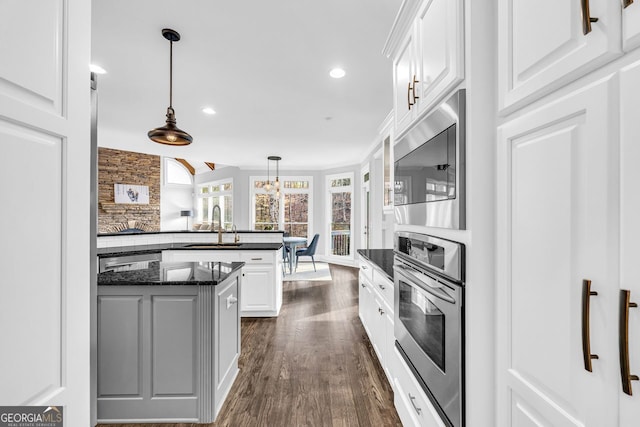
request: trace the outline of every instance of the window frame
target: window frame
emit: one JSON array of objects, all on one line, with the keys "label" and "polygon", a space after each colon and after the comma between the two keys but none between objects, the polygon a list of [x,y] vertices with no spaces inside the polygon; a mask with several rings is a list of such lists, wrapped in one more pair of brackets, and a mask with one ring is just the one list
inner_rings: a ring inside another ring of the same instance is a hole
[{"label": "window frame", "polygon": [[[281,185],[280,191],[278,219],[278,230],[284,230],[285,225],[284,218],[285,218],[284,199],[284,194],[308,194],[308,201],[307,210],[308,208],[307,235],[306,237],[309,242],[314,234],[313,229],[313,176],[297,176],[281,175],[279,178]],[[258,194],[268,194],[264,189],[255,187],[256,181],[267,181],[267,176],[250,176],[249,179],[250,190],[249,194],[250,218],[250,229],[255,230],[256,223],[255,220],[255,207],[256,209],[255,196]],[[308,181],[308,188],[284,188],[284,181]],[[302,223],[292,223],[295,224],[304,224]],[[274,189],[271,193],[275,193]]]}]

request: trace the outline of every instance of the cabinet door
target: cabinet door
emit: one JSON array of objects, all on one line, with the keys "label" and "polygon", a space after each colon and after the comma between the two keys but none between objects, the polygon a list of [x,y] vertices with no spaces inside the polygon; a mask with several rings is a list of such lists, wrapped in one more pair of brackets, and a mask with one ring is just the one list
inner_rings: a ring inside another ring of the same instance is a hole
[{"label": "cabinet door", "polygon": [[395,347],[394,324],[394,315],[387,305],[383,305],[382,321],[381,321],[384,332],[384,354],[385,352],[384,360],[385,362],[383,366],[389,382],[393,387],[394,383],[394,355]]},{"label": "cabinet door", "polygon": [[394,125],[396,130],[395,135],[397,136],[407,128],[413,120],[415,111],[413,94],[411,88],[416,70],[414,64],[414,33],[410,30],[402,44],[393,62],[394,88]]},{"label": "cabinet door", "polygon": [[242,293],[241,302],[241,310],[243,314],[258,311],[270,311],[275,310],[275,300],[273,280],[273,267],[268,265],[252,265],[246,264],[243,268]]},{"label": "cabinet door", "polygon": [[362,323],[367,334],[370,338],[372,335],[372,325],[375,320],[373,316],[375,312],[375,303],[371,286],[367,279],[361,274],[360,277],[359,300],[359,312]]},{"label": "cabinet door", "polygon": [[416,101],[419,113],[430,108],[464,78],[464,55],[463,6],[461,0],[431,0],[426,2],[418,14],[417,23],[418,41],[417,72],[416,94],[420,98]]},{"label": "cabinet door", "polygon": [[383,368],[386,366],[386,355],[385,351],[386,343],[385,328],[383,320],[384,305],[381,298],[375,293],[373,294],[372,321],[370,332],[371,332],[370,337],[372,344],[380,363]]},{"label": "cabinet door", "polygon": [[216,370],[217,388],[228,379],[229,374],[234,375],[234,367],[240,352],[240,336],[239,332],[240,326],[239,322],[238,291],[238,282],[237,278],[227,286],[217,291],[217,305],[216,309],[217,323],[217,334],[219,341],[216,346]]},{"label": "cabinet door", "polygon": [[[623,9],[622,14],[622,41],[624,50],[628,52],[636,48],[640,45],[640,1],[636,0]],[[625,0],[622,0],[624,5]]]},{"label": "cabinet door", "polygon": [[[638,221],[638,212],[640,212],[640,194],[637,187],[640,182],[640,143],[640,122],[637,115],[640,110],[640,88],[637,83],[640,79],[640,61],[621,71],[621,130],[620,139],[621,143],[620,192],[621,209],[620,216],[620,246],[621,250],[620,259],[620,288],[631,291],[631,301],[640,303],[640,284],[637,273],[638,255],[638,243],[640,239],[640,221]],[[628,395],[622,392],[620,384],[618,388],[620,395],[620,426],[629,427],[637,425],[640,418],[640,384],[636,380],[632,384],[632,395]],[[640,308],[630,308],[629,313],[629,356],[631,373],[637,375],[640,371]],[[640,3],[634,3],[629,8],[640,5]]]},{"label": "cabinet door", "polygon": [[554,0],[499,0],[499,107],[504,112],[512,111],[526,103],[538,98],[596,68],[620,54],[620,5],[619,1],[599,0],[590,0],[590,17],[598,18],[598,22],[591,23],[592,31],[585,35],[583,31],[581,1],[577,0],[558,1]]},{"label": "cabinet door", "polygon": [[[507,123],[499,129],[498,191],[498,326],[498,426],[552,425],[557,426],[617,426],[618,355],[617,350],[617,296],[618,222],[617,175],[618,154],[616,124],[617,103],[612,100],[612,78],[599,82]],[[582,294],[583,279],[592,280],[592,290],[598,293],[590,298],[590,327],[591,353],[600,356],[593,362],[593,373],[584,369],[581,333]]]}]

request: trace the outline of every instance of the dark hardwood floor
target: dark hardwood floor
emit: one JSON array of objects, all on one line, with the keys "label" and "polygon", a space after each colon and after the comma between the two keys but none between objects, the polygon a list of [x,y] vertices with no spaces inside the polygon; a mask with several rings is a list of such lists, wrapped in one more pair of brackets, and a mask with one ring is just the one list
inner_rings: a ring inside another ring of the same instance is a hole
[{"label": "dark hardwood floor", "polygon": [[[401,426],[393,404],[393,393],[358,317],[358,269],[331,265],[332,281],[306,281],[284,282],[284,300],[280,316],[276,318],[246,318],[242,320],[242,353],[240,359],[240,372],[215,423],[201,426],[367,426]],[[197,424],[144,424],[148,427],[195,427]],[[127,424],[126,427],[141,427],[143,424]]]}]

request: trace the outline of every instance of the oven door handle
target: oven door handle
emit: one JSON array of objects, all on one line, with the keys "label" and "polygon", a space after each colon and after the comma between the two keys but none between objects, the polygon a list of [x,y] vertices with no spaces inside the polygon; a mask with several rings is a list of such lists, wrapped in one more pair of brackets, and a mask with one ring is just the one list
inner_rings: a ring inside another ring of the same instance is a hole
[{"label": "oven door handle", "polygon": [[417,275],[405,267],[397,264],[393,266],[400,271],[406,277],[413,280],[419,284],[420,288],[438,298],[452,304],[456,303],[455,299],[450,296],[444,292],[424,281]]}]

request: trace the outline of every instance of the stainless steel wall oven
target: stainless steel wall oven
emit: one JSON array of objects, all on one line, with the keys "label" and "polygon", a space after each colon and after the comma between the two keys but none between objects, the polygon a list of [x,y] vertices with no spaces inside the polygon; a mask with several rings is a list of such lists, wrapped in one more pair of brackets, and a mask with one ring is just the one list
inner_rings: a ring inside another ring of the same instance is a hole
[{"label": "stainless steel wall oven", "polygon": [[424,234],[405,232],[397,232],[395,237],[394,274],[395,335],[397,348],[409,366],[445,422],[450,426],[459,427],[464,425],[464,315],[463,311],[464,291],[464,245]]},{"label": "stainless steel wall oven", "polygon": [[459,90],[445,102],[433,111],[394,146],[394,202],[396,223],[445,228],[466,229],[465,202],[465,90]]}]

